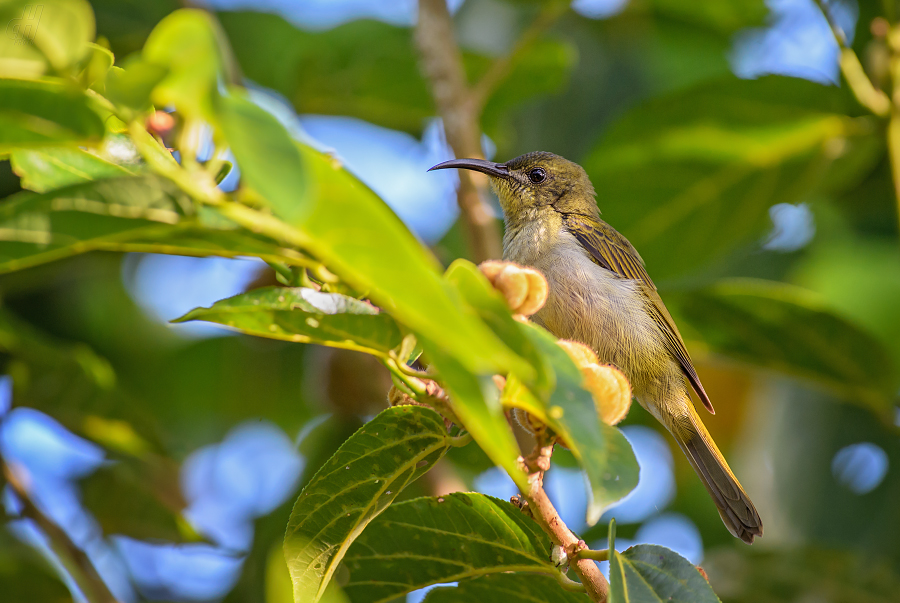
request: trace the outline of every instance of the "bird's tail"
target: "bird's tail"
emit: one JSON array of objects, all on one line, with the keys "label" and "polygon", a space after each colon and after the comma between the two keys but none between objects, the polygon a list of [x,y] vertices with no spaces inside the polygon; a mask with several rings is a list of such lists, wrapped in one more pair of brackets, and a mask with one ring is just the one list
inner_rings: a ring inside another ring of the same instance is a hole
[{"label": "bird's tail", "polygon": [[763,535],[763,527],[759,514],[743,489],[697,414],[689,399],[687,403],[688,411],[672,428],[672,433],[711,496],[725,525],[732,534],[747,543],[752,544],[754,537]]}]

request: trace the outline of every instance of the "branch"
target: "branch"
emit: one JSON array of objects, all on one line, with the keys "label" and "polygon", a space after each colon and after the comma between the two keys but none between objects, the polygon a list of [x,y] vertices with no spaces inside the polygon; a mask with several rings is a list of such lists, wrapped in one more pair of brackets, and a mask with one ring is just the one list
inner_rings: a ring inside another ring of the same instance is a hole
[{"label": "branch", "polygon": [[891,111],[891,101],[885,92],[875,87],[866,73],[857,55],[847,44],[846,35],[836,22],[825,0],[815,0],[829,25],[836,41],[841,50],[840,59],[840,65],[841,71],[848,85],[860,104],[879,117],[887,117]]},{"label": "branch", "polygon": [[[420,56],[422,69],[430,83],[433,98],[443,122],[447,139],[457,157],[483,158],[479,125],[480,109],[474,102],[467,83],[460,51],[455,39],[451,17],[445,0],[420,0],[415,40]],[[483,197],[487,187],[487,176],[460,169],[460,186],[458,192],[458,202],[467,230],[470,246],[476,262],[501,257],[502,253],[499,231],[491,209]]]},{"label": "branch", "polygon": [[75,544],[63,530],[41,512],[30,498],[27,486],[22,482],[26,481],[4,461],[0,461],[2,472],[11,488],[15,491],[22,505],[21,517],[33,520],[48,538],[52,549],[57,555],[84,595],[92,603],[117,603],[117,599],[112,594],[85,552]]},{"label": "branch", "polygon": [[584,557],[584,543],[564,523],[543,488],[543,474],[549,468],[554,442],[541,439],[537,443],[533,452],[523,460],[528,472],[529,491],[523,494],[528,504],[528,509],[541,528],[550,536],[552,542],[569,552],[578,554],[570,565],[574,569],[591,600],[597,603],[606,603],[610,589],[608,583],[593,560]]}]

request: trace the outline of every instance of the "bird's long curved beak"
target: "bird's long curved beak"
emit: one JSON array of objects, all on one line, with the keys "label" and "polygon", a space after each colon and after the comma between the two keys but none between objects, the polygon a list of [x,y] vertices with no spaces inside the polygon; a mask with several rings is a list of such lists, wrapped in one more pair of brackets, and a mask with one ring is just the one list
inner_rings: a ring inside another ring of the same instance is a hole
[{"label": "bird's long curved beak", "polygon": [[509,171],[506,165],[501,163],[497,163],[481,159],[455,159],[440,163],[430,168],[428,171],[455,168],[472,170],[484,173],[492,177],[509,178]]}]

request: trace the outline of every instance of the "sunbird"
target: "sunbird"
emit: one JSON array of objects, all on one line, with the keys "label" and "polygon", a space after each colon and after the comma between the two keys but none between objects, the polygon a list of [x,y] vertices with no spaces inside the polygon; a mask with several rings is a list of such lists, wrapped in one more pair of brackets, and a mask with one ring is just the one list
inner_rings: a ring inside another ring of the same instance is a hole
[{"label": "sunbird", "polygon": [[595,351],[600,361],[617,366],[630,380],[635,398],[672,434],[711,496],[727,529],[748,544],[763,533],[761,518],[706,429],[694,407],[689,392],[690,387],[713,415],[715,411],[694,367],[678,329],[647,272],[643,260],[627,239],[600,218],[594,187],[582,166],[550,152],[531,152],[501,164],[480,159],[455,159],[438,164],[430,170],[454,168],[474,170],[488,175],[504,213],[503,259],[540,270],[549,282],[548,302],[532,318],[558,338],[580,341]]}]

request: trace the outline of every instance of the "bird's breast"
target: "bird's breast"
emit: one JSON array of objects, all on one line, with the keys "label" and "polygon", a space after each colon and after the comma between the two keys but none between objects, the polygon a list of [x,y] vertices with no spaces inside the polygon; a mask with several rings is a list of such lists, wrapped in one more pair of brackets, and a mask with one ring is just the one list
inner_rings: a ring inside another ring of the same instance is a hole
[{"label": "bird's breast", "polygon": [[653,382],[673,371],[672,359],[666,351],[662,329],[647,312],[647,301],[639,282],[621,277],[595,263],[576,239],[564,229],[551,238],[542,236],[536,229],[520,233],[505,246],[505,259],[538,268],[548,280],[549,290],[547,303],[533,319],[559,338],[572,339],[585,343],[596,351],[601,362],[615,364],[629,377],[636,395],[654,386]]}]

